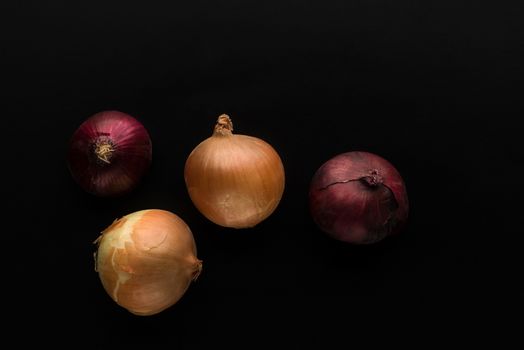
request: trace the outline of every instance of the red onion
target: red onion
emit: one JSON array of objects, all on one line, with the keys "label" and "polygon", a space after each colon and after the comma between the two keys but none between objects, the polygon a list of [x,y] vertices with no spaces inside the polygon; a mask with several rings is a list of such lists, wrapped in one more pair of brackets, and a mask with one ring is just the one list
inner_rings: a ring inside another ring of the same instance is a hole
[{"label": "red onion", "polygon": [[116,111],[105,111],[96,114],[85,120],[73,135],[69,146],[68,159],[68,165],[71,173],[76,182],[86,191],[97,196],[116,196],[124,194],[130,191],[136,186],[151,164],[152,156],[152,144],[148,132],[141,123],[134,118],[124,113]]},{"label": "red onion", "polygon": [[409,209],[407,193],[402,177],[391,163],[375,154],[364,152],[348,152],[334,157],[326,162],[318,169],[311,182],[309,194],[310,209],[313,219],[319,228],[334,238],[342,241],[359,244],[375,243],[392,234],[398,233],[406,223]]}]

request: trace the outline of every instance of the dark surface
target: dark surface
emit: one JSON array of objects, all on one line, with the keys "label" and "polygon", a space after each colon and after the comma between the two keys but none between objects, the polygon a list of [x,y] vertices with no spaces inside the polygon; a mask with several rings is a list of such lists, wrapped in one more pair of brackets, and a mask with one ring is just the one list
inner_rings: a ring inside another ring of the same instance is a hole
[{"label": "dark surface", "polygon": [[[2,87],[2,164],[4,211],[3,245],[7,264],[3,264],[7,333],[19,341],[82,344],[168,343],[171,348],[289,347],[348,348],[358,340],[408,343],[423,335],[422,345],[449,339],[486,339],[505,319],[491,316],[507,300],[505,272],[494,267],[516,239],[522,193],[518,178],[524,171],[524,153],[518,121],[523,113],[522,85],[524,76],[522,10],[495,1],[489,6],[472,1],[239,1],[128,2],[39,1],[0,5],[0,64]],[[145,208],[167,209],[183,217],[194,233],[205,271],[177,305],[155,317],[140,318],[115,305],[105,292],[93,268],[94,239],[117,217]],[[183,165],[192,148],[211,134],[216,117],[223,112],[232,116],[236,132],[260,137],[274,146],[283,159],[287,177],[283,200],[274,214],[254,229],[239,231],[217,227],[200,215],[191,203],[183,182]],[[412,208],[405,232],[374,246],[356,247],[331,240],[315,228],[307,208],[308,184],[316,169],[333,155],[353,150],[367,150],[388,159],[404,176]],[[150,132],[153,142],[153,166],[137,190],[121,199],[105,200],[85,194],[73,181],[64,162],[69,137],[86,117],[106,109],[120,110],[139,118]]]}]

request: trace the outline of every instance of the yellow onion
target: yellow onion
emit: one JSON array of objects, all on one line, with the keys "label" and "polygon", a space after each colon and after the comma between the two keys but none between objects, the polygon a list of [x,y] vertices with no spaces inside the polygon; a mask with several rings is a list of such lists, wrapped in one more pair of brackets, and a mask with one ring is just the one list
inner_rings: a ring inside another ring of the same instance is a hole
[{"label": "yellow onion", "polygon": [[185,181],[191,199],[200,212],[207,218],[218,225],[235,228],[245,228],[254,226],[268,217],[277,207],[284,191],[285,179],[284,169],[281,159],[273,147],[261,139],[244,135],[232,134],[233,126],[230,118],[226,115],[221,115],[218,119],[212,136],[200,143],[190,154],[185,165]]},{"label": "yellow onion", "polygon": [[101,236],[94,242],[99,244],[95,256],[96,268],[104,288],[114,301],[132,313],[143,316],[156,314],[175,304],[184,294],[192,281],[196,279],[202,270],[202,262],[196,258],[196,245],[191,231],[184,221],[174,214],[167,211],[154,209],[134,212],[117,220],[102,232]]}]

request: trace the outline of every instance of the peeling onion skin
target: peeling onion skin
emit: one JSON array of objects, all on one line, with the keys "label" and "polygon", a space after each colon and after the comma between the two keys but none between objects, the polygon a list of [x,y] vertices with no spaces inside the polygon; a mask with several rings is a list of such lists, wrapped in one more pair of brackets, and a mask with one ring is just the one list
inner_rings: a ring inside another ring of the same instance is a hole
[{"label": "peeling onion skin", "polygon": [[202,269],[202,262],[196,256],[196,245],[191,231],[184,221],[174,214],[167,211],[154,209],[140,211],[129,214],[116,221],[102,232],[101,236],[97,239],[98,249],[95,256],[96,268],[105,290],[116,303],[136,315],[145,316],[156,314],[174,305],[185,293],[192,281],[197,279]]},{"label": "peeling onion skin", "polygon": [[408,198],[405,185],[401,176],[392,164],[383,158],[372,153],[355,151],[341,154],[329,160],[318,169],[311,182],[309,196],[310,212],[315,222],[321,230],[337,240],[355,244],[367,244],[379,242],[386,237],[400,232],[406,224],[409,210]]},{"label": "peeling onion skin", "polygon": [[184,172],[185,180],[190,198],[197,208],[207,219],[221,226],[239,229],[253,227],[271,215],[277,207],[282,197],[285,185],[285,172],[281,159],[273,147],[259,138],[231,133],[233,129],[231,119],[226,115],[221,115],[218,119],[213,135],[196,146],[187,159]]},{"label": "peeling onion skin", "polygon": [[75,181],[86,191],[96,196],[105,197],[114,197],[123,195],[134,189],[149,168],[152,160],[152,142],[146,129],[138,120],[127,114],[117,111],[105,111],[96,114],[84,121],[72,136],[69,146],[67,158],[70,172]]}]

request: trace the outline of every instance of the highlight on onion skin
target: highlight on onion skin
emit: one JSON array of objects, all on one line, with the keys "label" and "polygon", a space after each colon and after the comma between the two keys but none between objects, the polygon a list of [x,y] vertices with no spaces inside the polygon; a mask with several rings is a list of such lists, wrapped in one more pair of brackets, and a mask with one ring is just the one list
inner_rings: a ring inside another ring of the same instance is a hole
[{"label": "highlight on onion skin", "polygon": [[272,146],[259,138],[243,135],[233,134],[233,124],[228,115],[221,115],[218,119],[212,136],[197,145],[188,157],[185,165],[184,174],[186,184],[190,198],[200,212],[208,219],[221,226],[233,228],[247,228],[255,226],[271,215],[277,207],[282,197],[285,184],[285,176],[283,164],[278,154]]},{"label": "highlight on onion skin", "polygon": [[191,231],[184,221],[174,214],[167,211],[154,209],[138,211],[125,216],[115,222],[103,231],[101,236],[95,241],[98,247],[95,257],[95,269],[98,273],[103,286],[106,291],[115,302],[132,313],[141,316],[154,315],[174,305],[185,293],[192,281],[197,279],[202,269],[202,261],[197,258],[196,245]]},{"label": "highlight on onion skin", "polygon": [[134,189],[149,168],[152,160],[152,145],[150,137],[147,131],[141,123],[130,115],[117,111],[105,111],[96,114],[84,121],[72,136],[69,146],[67,158],[69,170],[76,182],[86,191],[96,196],[107,197],[119,196],[129,192]]},{"label": "highlight on onion skin", "polygon": [[315,174],[310,184],[309,197],[310,211],[313,219],[320,229],[337,240],[355,244],[368,244],[380,241],[386,237],[400,232],[407,221],[409,209],[408,198],[404,182],[400,174],[392,164],[383,158],[372,153],[355,151],[341,154],[329,160],[320,167]]}]

